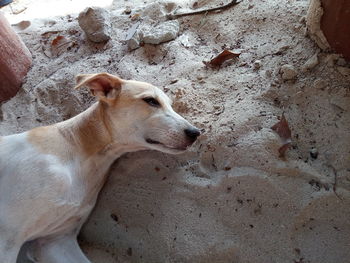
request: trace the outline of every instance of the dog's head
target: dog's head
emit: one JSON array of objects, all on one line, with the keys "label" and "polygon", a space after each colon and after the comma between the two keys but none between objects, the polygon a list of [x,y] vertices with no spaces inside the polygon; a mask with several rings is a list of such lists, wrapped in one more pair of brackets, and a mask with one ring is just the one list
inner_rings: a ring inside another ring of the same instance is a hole
[{"label": "dog's head", "polygon": [[88,87],[94,96],[98,98],[100,103],[104,110],[105,123],[114,140],[127,146],[137,147],[157,150],[168,153],[179,153],[185,151],[197,138],[200,134],[199,130],[174,111],[171,106],[172,102],[166,94],[158,88],[150,84],[138,81],[124,80],[107,73],[99,73],[101,74],[79,75],[77,79],[78,84],[76,88],[84,86]]}]

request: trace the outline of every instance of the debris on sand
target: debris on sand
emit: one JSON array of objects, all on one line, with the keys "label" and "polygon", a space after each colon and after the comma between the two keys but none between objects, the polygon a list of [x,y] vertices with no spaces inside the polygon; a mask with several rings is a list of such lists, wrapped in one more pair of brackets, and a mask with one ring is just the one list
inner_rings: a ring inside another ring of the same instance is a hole
[{"label": "debris on sand", "polygon": [[86,34],[87,38],[92,41],[97,43],[106,41],[110,39],[110,30],[109,15],[108,11],[102,8],[96,7],[89,7],[79,14],[78,21],[80,26]]},{"label": "debris on sand", "polygon": [[[240,0],[233,0],[228,3],[227,4],[211,8],[198,10],[196,11],[181,13],[170,14],[166,17],[169,19],[174,19],[185,16],[196,15],[201,14],[205,14],[209,12],[220,11],[227,9],[241,2]],[[193,6],[195,9],[197,4],[199,3],[195,4]]]},{"label": "debris on sand", "polygon": [[342,67],[340,66],[338,67],[337,68],[338,72],[342,75],[346,77],[350,77],[350,68],[346,67]]},{"label": "debris on sand", "polygon": [[179,22],[176,20],[171,20],[173,21],[169,21],[162,23],[161,23],[157,26],[146,31],[142,32],[142,39],[143,43],[150,44],[158,44],[172,40],[176,38],[179,32]]},{"label": "debris on sand", "polygon": [[62,53],[66,52],[69,48],[73,46],[74,43],[68,38],[64,36],[59,35],[51,41],[51,56],[53,57],[57,57],[61,55]]},{"label": "debris on sand", "polygon": [[239,57],[241,53],[241,51],[237,50],[236,51],[224,50],[218,55],[209,61],[203,61],[203,62],[206,66],[215,67],[219,67],[226,61],[235,58]]},{"label": "debris on sand", "polygon": [[286,64],[280,68],[280,72],[283,80],[291,80],[295,79],[297,75],[297,71],[296,70],[292,65]]},{"label": "debris on sand", "polygon": [[255,60],[253,64],[254,69],[257,70],[261,68],[262,64],[261,60]]},{"label": "debris on sand", "polygon": [[141,22],[139,21],[135,23],[127,32],[125,40],[127,43],[128,47],[130,50],[137,49],[140,45],[140,39],[138,29],[140,25]]},{"label": "debris on sand", "polygon": [[133,50],[139,47],[143,44],[152,44],[156,45],[173,40],[177,37],[180,29],[179,23],[176,19],[171,21],[167,21],[159,24],[155,27],[145,25],[140,28],[138,23],[133,26],[133,27],[129,29],[126,40],[127,40],[127,44],[129,49]]},{"label": "debris on sand", "polygon": [[302,68],[302,72],[305,72],[314,68],[319,62],[318,57],[318,53],[315,53],[313,56],[306,61]]},{"label": "debris on sand", "polygon": [[285,153],[288,149],[291,143],[291,131],[289,127],[288,123],[284,115],[283,113],[282,115],[279,122],[278,122],[270,128],[274,131],[279,135],[282,140],[283,145],[279,148],[280,158],[285,157]]}]

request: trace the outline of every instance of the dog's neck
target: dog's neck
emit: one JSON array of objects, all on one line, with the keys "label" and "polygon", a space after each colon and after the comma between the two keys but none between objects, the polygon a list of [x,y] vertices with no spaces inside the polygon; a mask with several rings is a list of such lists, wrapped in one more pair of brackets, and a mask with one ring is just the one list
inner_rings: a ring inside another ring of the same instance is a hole
[{"label": "dog's neck", "polygon": [[79,153],[83,159],[92,161],[96,159],[100,160],[104,159],[105,165],[109,165],[117,158],[127,152],[132,152],[142,149],[139,147],[133,147],[127,146],[113,136],[112,129],[116,129],[119,127],[112,127],[107,114],[107,106],[102,104],[101,102],[97,102],[85,111],[69,120],[58,124],[59,131],[63,136]]},{"label": "dog's neck", "polygon": [[108,129],[104,124],[103,107],[98,101],[86,110],[78,115],[66,121],[62,122],[57,125],[60,132],[67,141],[71,142],[74,147],[78,150],[81,155],[88,157],[94,155],[99,152],[109,144],[111,143],[111,137]]}]

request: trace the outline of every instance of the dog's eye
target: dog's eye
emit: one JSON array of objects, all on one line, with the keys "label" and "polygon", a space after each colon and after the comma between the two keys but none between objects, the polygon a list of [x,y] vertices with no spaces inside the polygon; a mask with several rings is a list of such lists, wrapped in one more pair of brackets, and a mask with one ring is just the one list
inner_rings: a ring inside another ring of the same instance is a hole
[{"label": "dog's eye", "polygon": [[146,97],[148,98],[143,98],[144,101],[151,106],[155,107],[159,107],[160,105],[160,104],[156,99],[151,97]]}]

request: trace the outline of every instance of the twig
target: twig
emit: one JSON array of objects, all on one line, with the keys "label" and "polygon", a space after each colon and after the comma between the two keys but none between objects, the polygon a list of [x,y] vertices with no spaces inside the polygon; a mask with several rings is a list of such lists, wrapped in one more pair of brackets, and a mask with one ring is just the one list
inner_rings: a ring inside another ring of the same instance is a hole
[{"label": "twig", "polygon": [[212,167],[216,170],[214,171],[218,171],[218,169],[215,163],[216,162],[213,154],[212,155]]},{"label": "twig", "polygon": [[338,195],[338,193],[336,192],[337,186],[337,173],[336,169],[332,166],[334,173],[334,181],[333,190],[336,196],[341,200],[343,199]]},{"label": "twig", "polygon": [[211,12],[219,10],[223,10],[233,6],[241,2],[241,0],[232,0],[232,1],[225,5],[212,8],[198,10],[198,11],[189,12],[172,14],[167,15],[167,19],[169,20],[176,19],[180,17],[194,15],[200,14],[208,12]]},{"label": "twig", "polygon": [[338,195],[338,193],[336,192],[337,188],[337,172],[334,166],[333,165],[329,165],[329,166],[332,170],[334,174],[334,178],[333,189],[334,194],[341,200],[343,199]]}]

